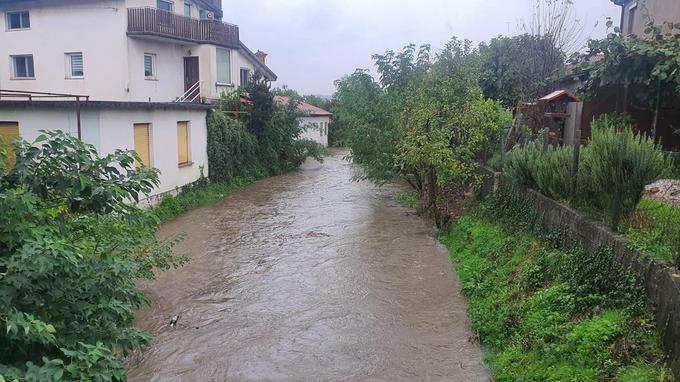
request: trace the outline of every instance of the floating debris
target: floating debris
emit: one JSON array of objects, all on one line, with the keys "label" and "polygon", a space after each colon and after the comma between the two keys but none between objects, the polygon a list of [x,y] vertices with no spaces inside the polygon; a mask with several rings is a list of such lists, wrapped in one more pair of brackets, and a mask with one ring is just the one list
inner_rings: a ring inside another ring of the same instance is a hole
[{"label": "floating debris", "polygon": [[170,323],[170,327],[173,328],[175,327],[180,317],[180,315],[176,315],[171,319]]}]

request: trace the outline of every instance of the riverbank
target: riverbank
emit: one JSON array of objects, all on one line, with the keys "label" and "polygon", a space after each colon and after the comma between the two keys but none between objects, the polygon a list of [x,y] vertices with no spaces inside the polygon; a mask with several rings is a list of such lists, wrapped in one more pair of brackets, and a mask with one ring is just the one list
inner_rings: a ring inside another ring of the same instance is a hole
[{"label": "riverbank", "polygon": [[485,361],[498,381],[532,380],[541,381],[672,381],[655,329],[652,308],[646,300],[641,280],[628,271],[619,271],[613,266],[611,253],[603,250],[595,256],[590,255],[559,233],[540,235],[532,226],[534,212],[513,200],[498,198],[469,206],[468,212],[457,221],[450,231],[440,233],[438,237],[448,248],[469,302],[468,314],[473,327],[485,349]]}]

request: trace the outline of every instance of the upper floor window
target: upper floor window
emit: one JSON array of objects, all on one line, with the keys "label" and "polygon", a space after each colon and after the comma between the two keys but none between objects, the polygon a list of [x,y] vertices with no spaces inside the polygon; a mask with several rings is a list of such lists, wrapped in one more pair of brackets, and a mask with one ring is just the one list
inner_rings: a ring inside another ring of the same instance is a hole
[{"label": "upper floor window", "polygon": [[144,74],[146,79],[156,79],[156,54],[149,53],[145,53],[144,56]]},{"label": "upper floor window", "polygon": [[162,0],[157,0],[157,8],[163,10],[172,12],[173,10],[173,3],[172,1]]},{"label": "upper floor window", "polygon": [[635,23],[635,19],[637,14],[637,3],[632,3],[629,9],[628,13],[628,17],[627,34],[630,34],[628,35],[634,34]]},{"label": "upper floor window", "polygon": [[184,16],[189,17],[191,17],[192,14],[191,9],[191,3],[187,2],[184,2]]},{"label": "upper floor window", "polygon": [[75,52],[73,53],[66,53],[67,77],[70,78],[84,78],[84,69],[83,56],[82,52]]},{"label": "upper floor window", "polygon": [[12,75],[14,79],[31,79],[35,78],[34,69],[34,61],[32,55],[15,55],[11,56],[12,66]]},{"label": "upper floor window", "polygon": [[6,22],[8,30],[21,29],[26,29],[30,28],[30,18],[29,11],[18,11],[16,12],[9,12],[6,14],[7,18]]},{"label": "upper floor window", "polygon": [[250,70],[246,68],[241,68],[240,71],[240,86],[243,86],[241,87],[248,85],[248,84],[250,80]]},{"label": "upper floor window", "polygon": [[231,84],[231,78],[230,55],[229,49],[217,48],[217,82],[221,84]]}]

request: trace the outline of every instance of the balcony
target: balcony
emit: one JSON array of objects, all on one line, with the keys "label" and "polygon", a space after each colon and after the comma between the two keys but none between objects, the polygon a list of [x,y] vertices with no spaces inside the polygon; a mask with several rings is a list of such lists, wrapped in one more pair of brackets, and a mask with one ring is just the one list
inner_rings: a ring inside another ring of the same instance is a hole
[{"label": "balcony", "polygon": [[152,36],[172,39],[195,43],[211,44],[229,48],[239,48],[239,30],[238,26],[215,20],[200,20],[179,15],[171,12],[149,7],[142,8],[128,8],[128,24],[127,33],[131,36]]}]

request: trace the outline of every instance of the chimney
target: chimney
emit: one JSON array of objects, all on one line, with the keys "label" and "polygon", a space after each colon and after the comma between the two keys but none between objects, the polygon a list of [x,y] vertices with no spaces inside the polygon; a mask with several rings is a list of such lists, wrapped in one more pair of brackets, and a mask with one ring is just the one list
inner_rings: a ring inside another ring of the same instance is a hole
[{"label": "chimney", "polygon": [[263,64],[265,64],[267,54],[263,52],[260,50],[258,50],[255,54],[255,55],[259,61]]}]

